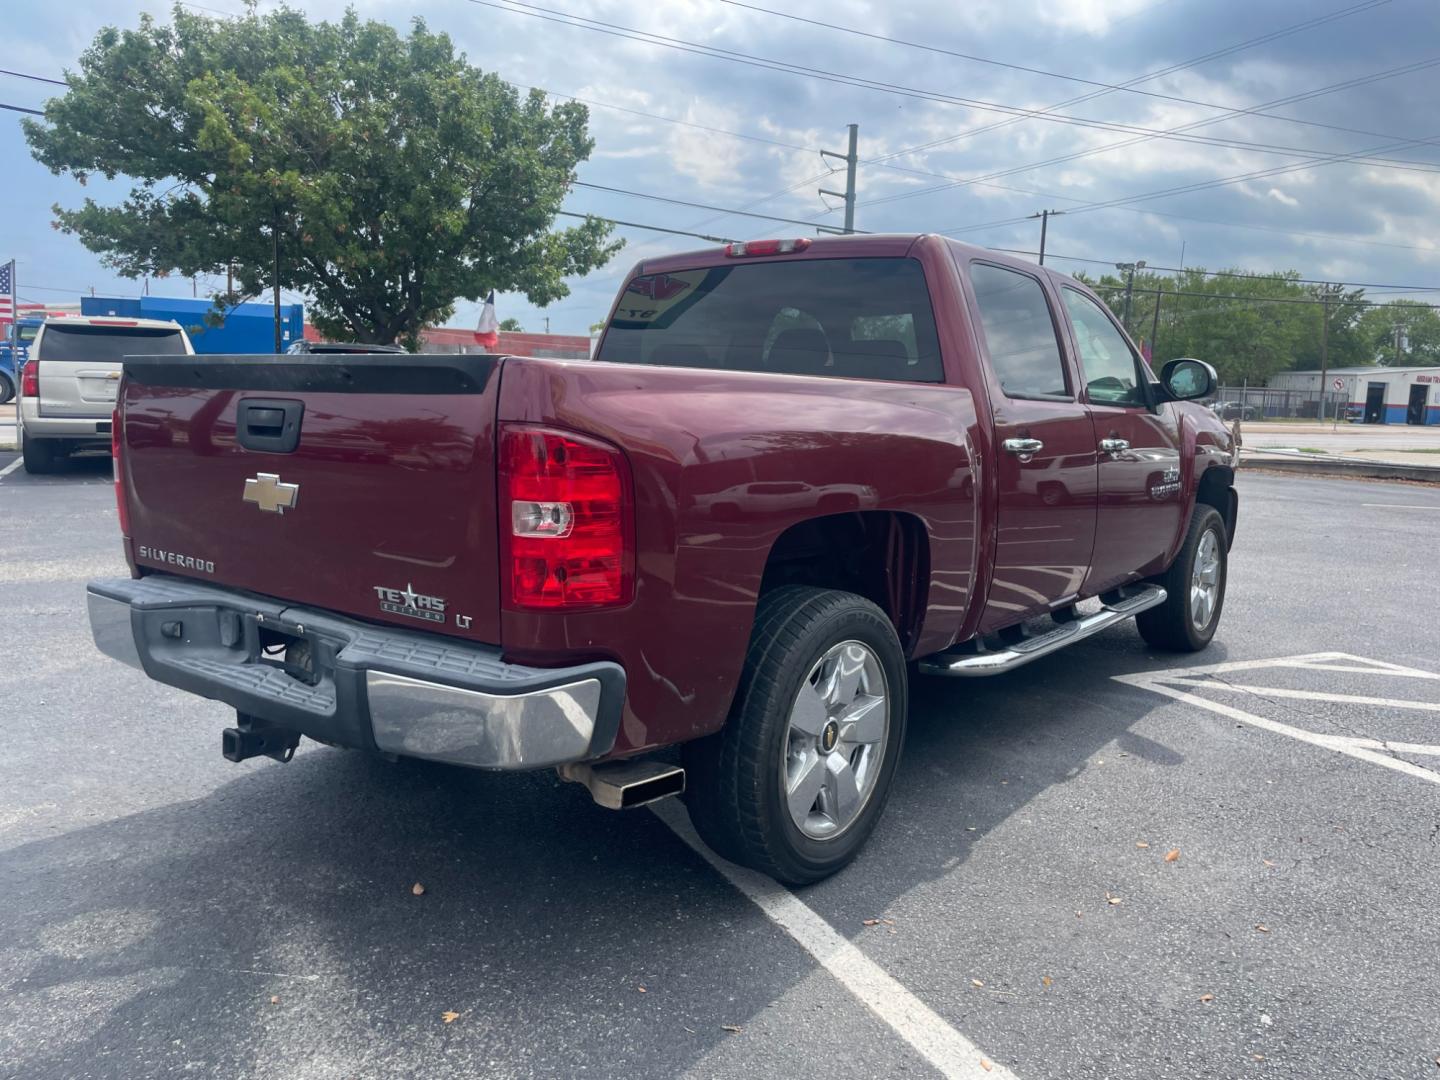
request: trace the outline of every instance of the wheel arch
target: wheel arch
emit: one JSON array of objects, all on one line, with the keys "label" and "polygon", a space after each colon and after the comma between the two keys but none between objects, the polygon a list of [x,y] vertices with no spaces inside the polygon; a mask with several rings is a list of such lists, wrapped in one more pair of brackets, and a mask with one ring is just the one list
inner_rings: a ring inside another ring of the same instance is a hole
[{"label": "wheel arch", "polygon": [[911,656],[919,638],[927,606],[930,576],[930,539],[923,520],[916,515],[901,511],[859,511],[811,517],[790,526],[775,539],[767,555],[760,591],[761,595],[786,585],[806,585],[852,592],[874,602],[891,620],[906,656]]},{"label": "wheel arch", "polygon": [[1234,488],[1235,470],[1228,466],[1216,463],[1206,469],[1199,479],[1196,492],[1196,503],[1212,506],[1219,512],[1225,524],[1227,550],[1232,546],[1238,519],[1238,494]]}]

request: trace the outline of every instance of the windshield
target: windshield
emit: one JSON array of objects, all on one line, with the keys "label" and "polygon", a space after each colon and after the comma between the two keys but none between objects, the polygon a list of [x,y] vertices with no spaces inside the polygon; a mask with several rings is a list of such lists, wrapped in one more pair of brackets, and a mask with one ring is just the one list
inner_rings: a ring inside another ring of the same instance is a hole
[{"label": "windshield", "polygon": [[821,259],[775,263],[750,263],[638,276],[629,282],[603,341],[597,360],[671,366],[910,381],[941,381],[940,354],[928,292],[919,262],[903,258]]},{"label": "windshield", "polygon": [[40,358],[47,361],[66,360],[93,362],[119,362],[127,355],[181,355],[186,353],[184,337],[178,327],[126,327],[52,324],[46,326]]},{"label": "windshield", "polygon": [[21,326],[17,328],[17,335],[18,340],[21,345],[29,345],[34,341],[38,333],[39,326]]}]

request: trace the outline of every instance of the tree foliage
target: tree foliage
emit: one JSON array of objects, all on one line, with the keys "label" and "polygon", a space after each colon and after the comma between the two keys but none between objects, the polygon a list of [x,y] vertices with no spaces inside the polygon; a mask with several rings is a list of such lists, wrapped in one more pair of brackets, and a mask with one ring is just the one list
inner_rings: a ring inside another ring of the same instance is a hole
[{"label": "tree foliage", "polygon": [[279,285],[308,294],[314,323],[327,335],[367,342],[414,341],[421,328],[446,320],[458,298],[477,299],[492,289],[521,292],[540,306],[568,294],[563,278],[601,266],[621,247],[595,218],[561,231],[551,227],[578,166],[592,152],[587,109],[575,102],[549,108],[538,90],[523,98],[507,83],[470,65],[444,33],[433,33],[417,18],[406,35],[349,11],[339,23],[315,22],[287,8],[215,20],[176,6],[170,26],[142,16],[137,30],[102,29],[69,77],[69,91],[46,104],[44,121],[25,122],[33,156],[56,173],[133,177],[135,185],[121,205],[102,205],[88,197],[79,209],[56,208],[58,222],[123,276],[219,274],[232,266],[240,295],[256,295],[274,283],[272,243],[279,241]]},{"label": "tree foliage", "polygon": [[[1365,311],[1359,321],[1357,332],[1383,363],[1393,366],[1440,365],[1440,316],[1434,308],[1424,307],[1402,299],[1372,307]],[[1400,352],[1396,352],[1396,327],[1400,328]]]},{"label": "tree foliage", "polygon": [[[1128,329],[1137,341],[1149,342],[1156,361],[1186,355],[1212,363],[1226,385],[1263,384],[1273,375],[1284,370],[1312,370],[1321,367],[1322,339],[1329,368],[1395,362],[1393,340],[1397,320],[1404,324],[1410,342],[1402,359],[1405,364],[1440,364],[1440,316],[1432,309],[1403,300],[1381,306],[1366,300],[1364,290],[1299,282],[1296,271],[1266,276],[1234,271],[1215,273],[1196,267],[1172,276],[1141,272],[1135,275]],[[1123,311],[1126,281],[1112,274],[1086,279],[1117,314]],[[1159,319],[1155,319],[1158,293]]]}]

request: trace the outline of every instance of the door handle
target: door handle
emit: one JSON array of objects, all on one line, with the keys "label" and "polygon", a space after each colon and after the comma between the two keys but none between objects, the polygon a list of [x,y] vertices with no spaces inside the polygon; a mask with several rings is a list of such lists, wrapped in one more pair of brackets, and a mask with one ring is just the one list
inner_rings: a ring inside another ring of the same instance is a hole
[{"label": "door handle", "polygon": [[1102,452],[1109,454],[1117,454],[1126,451],[1130,449],[1130,444],[1127,440],[1119,438],[1105,438],[1100,441],[1099,446]]},{"label": "door handle", "polygon": [[1019,460],[1023,463],[1030,461],[1034,455],[1043,449],[1043,441],[1033,438],[1008,438],[1003,441],[1002,445],[1005,450],[1018,456]]}]

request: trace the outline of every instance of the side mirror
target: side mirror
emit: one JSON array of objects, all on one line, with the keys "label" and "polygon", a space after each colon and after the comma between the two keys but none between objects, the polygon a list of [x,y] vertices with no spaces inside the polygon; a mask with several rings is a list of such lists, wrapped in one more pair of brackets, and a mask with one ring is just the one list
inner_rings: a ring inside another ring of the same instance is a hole
[{"label": "side mirror", "polygon": [[1180,358],[1167,362],[1161,370],[1160,379],[1170,399],[1177,401],[1202,399],[1214,395],[1218,386],[1218,375],[1212,366],[1202,361],[1189,358]]}]

